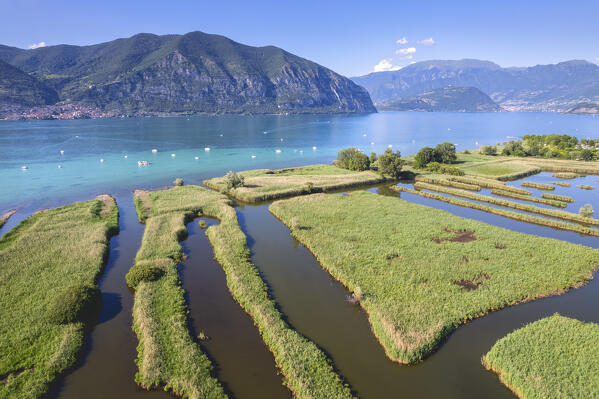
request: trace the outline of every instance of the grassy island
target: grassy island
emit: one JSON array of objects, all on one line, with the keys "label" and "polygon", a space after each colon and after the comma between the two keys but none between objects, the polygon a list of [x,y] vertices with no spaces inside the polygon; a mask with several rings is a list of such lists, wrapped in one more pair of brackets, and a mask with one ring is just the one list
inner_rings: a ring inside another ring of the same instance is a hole
[{"label": "grassy island", "polygon": [[74,364],[82,346],[85,332],[97,319],[101,305],[101,296],[96,283],[103,269],[108,253],[108,241],[110,236],[118,232],[118,209],[113,199],[105,195],[93,200],[69,205],[36,214],[24,220],[0,239],[0,280],[2,287],[0,298],[0,398],[36,398],[44,395],[55,378]]},{"label": "grassy island", "polygon": [[355,172],[332,165],[325,164],[275,170],[263,169],[238,172],[244,179],[244,186],[228,189],[224,177],[215,178],[202,182],[208,187],[223,193],[227,193],[236,199],[248,202],[257,202],[266,201],[306,194],[331,191],[342,189],[371,185],[391,181],[372,171]]},{"label": "grassy island", "polygon": [[500,339],[482,359],[483,365],[488,369],[497,373],[501,381],[519,397],[524,399],[557,398],[586,398],[595,397],[599,391],[599,324],[587,323],[557,315],[539,320],[515,331]]},{"label": "grassy island", "polygon": [[[139,268],[139,272],[128,276],[134,285],[137,280],[134,310],[134,328],[140,340],[138,363],[139,368],[138,381],[143,386],[165,385],[180,394],[199,398],[224,396],[218,382],[210,376],[210,363],[189,335],[186,324],[186,311],[176,266],[183,254],[178,241],[185,235],[185,222],[198,215],[219,218],[220,224],[208,227],[206,233],[214,248],[215,256],[225,271],[228,287],[235,299],[253,319],[285,378],[285,382],[297,398],[351,398],[351,392],[334,370],[328,358],[316,345],[289,327],[269,296],[267,288],[254,265],[250,263],[246,239],[238,224],[236,213],[226,196],[197,186],[182,186],[155,192],[138,192],[136,203],[140,217],[147,225],[142,244],[133,269]],[[160,269],[155,273],[142,268]],[[133,279],[136,274],[143,277]]]},{"label": "grassy island", "polygon": [[270,211],[290,227],[292,235],[309,248],[325,269],[346,286],[368,313],[372,329],[391,359],[404,363],[418,362],[432,353],[446,335],[461,324],[494,310],[537,298],[561,293],[586,282],[597,268],[599,251],[575,244],[515,232],[456,216],[446,212],[399,199],[360,191],[343,196],[318,194],[278,201],[271,205]]}]

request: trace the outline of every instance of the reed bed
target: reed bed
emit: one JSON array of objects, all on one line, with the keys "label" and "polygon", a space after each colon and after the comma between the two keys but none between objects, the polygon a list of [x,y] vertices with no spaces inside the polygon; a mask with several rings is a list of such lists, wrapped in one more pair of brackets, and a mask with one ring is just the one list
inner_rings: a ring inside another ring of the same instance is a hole
[{"label": "reed bed", "polygon": [[543,198],[551,200],[559,201],[567,203],[572,203],[576,201],[572,198],[568,196],[558,195],[547,193],[543,193],[542,196]]},{"label": "reed bed", "polygon": [[552,176],[556,178],[567,179],[573,179],[579,177],[580,177],[580,175],[576,173],[572,173],[564,172],[562,173],[554,173]]},{"label": "reed bed", "polygon": [[[284,377],[284,382],[297,398],[352,398],[351,391],[334,370],[332,364],[325,354],[311,341],[300,335],[285,322],[274,301],[270,298],[267,287],[255,266],[251,263],[245,235],[240,229],[235,210],[226,196],[197,186],[183,186],[150,193],[152,215],[147,219],[146,235],[161,245],[155,248],[142,245],[138,257],[176,259],[177,254],[181,254],[178,242],[184,229],[183,218],[197,215],[218,218],[221,224],[208,227],[206,233],[213,246],[215,256],[225,271],[228,287],[234,298],[253,319],[265,343],[274,355],[275,361]],[[140,337],[140,347],[138,364],[146,386],[155,381],[156,377],[167,370],[166,364],[171,364],[172,368],[164,381],[169,387],[178,383],[192,369],[195,373],[202,372],[214,396],[219,397],[222,393],[215,381],[207,380],[210,366],[204,360],[202,370],[198,370],[198,363],[192,361],[181,364],[179,358],[201,353],[194,343],[171,345],[166,345],[164,350],[177,353],[171,360],[162,358],[164,351],[149,351],[145,349],[146,336],[153,337],[141,328],[147,318],[135,309],[143,307],[136,302],[145,302],[145,296],[155,297],[162,277],[158,281],[141,283],[137,288],[134,311],[136,331]],[[172,310],[159,308],[153,313],[166,321],[159,336],[164,336],[171,328]],[[155,224],[154,219],[174,217],[181,221],[167,230]],[[176,290],[169,291],[165,297],[171,302],[184,294],[178,285]],[[179,334],[174,338],[181,337],[185,341],[189,335],[182,321]],[[201,380],[197,379],[197,388],[209,392]],[[185,307],[178,307],[181,319],[185,314]],[[153,290],[153,295],[144,294],[142,290]],[[155,234],[147,229],[158,227]],[[143,298],[137,299],[141,292]],[[185,382],[184,387],[191,385]],[[174,277],[171,284],[176,283]],[[180,342],[172,338],[172,342]]]},{"label": "reed bed", "polygon": [[262,169],[238,172],[244,179],[244,186],[227,190],[224,176],[203,181],[204,186],[229,195],[238,200],[250,203],[255,203],[308,194],[360,187],[382,183],[392,180],[372,171],[355,172],[337,167],[333,165],[312,165],[308,166],[275,170]]},{"label": "reed bed", "polygon": [[474,184],[461,182],[449,177],[440,177],[432,175],[419,175],[414,179],[418,182],[421,182],[440,185],[450,187],[467,190],[474,191],[481,191],[481,186]]},{"label": "reed bed", "polygon": [[485,205],[471,202],[424,191],[420,191],[398,186],[394,186],[390,189],[401,192],[407,192],[413,194],[419,195],[423,197],[437,200],[455,205],[478,210],[497,215],[506,217],[515,220],[558,229],[573,232],[580,234],[599,237],[599,230],[582,226],[577,224],[567,223],[511,211],[492,207]]},{"label": "reed bed", "polygon": [[563,187],[570,187],[571,185],[570,183],[564,182],[554,182],[551,184],[557,185]]},{"label": "reed bed", "polygon": [[555,186],[551,184],[547,184],[534,182],[528,181],[523,181],[521,184],[522,187],[533,188],[540,190],[545,190],[550,191],[555,190]]},{"label": "reed bed", "polygon": [[531,195],[532,192],[516,187],[508,185],[502,182],[490,179],[467,177],[451,177],[451,180],[465,183],[470,184],[474,184],[479,186],[483,188],[492,189],[498,189],[504,191],[508,191],[516,194],[523,195]]},{"label": "reed bed", "polygon": [[0,278],[2,289],[0,300],[0,398],[34,398],[46,395],[50,384],[62,373],[75,364],[83,346],[84,336],[98,319],[101,302],[100,292],[96,284],[105,265],[108,253],[109,237],[118,233],[118,209],[112,197],[104,195],[94,200],[67,205],[28,217],[0,239]]},{"label": "reed bed", "polygon": [[559,208],[564,208],[568,205],[564,202],[555,198],[550,198],[543,196],[543,198],[538,198],[530,196],[521,195],[510,192],[497,189],[492,189],[491,192],[494,195],[500,196],[526,201],[544,204]]},{"label": "reed bed", "polygon": [[288,226],[292,235],[313,252],[320,263],[333,277],[343,283],[367,312],[372,329],[391,359],[404,363],[415,363],[430,355],[450,332],[467,321],[506,306],[562,292],[585,283],[596,269],[599,251],[570,243],[518,233],[453,215],[447,212],[396,198],[357,190],[345,196],[317,194],[274,202],[269,210]]},{"label": "reed bed", "polygon": [[595,343],[599,342],[599,324],[587,323],[555,314],[555,315],[539,320],[520,328],[500,339],[482,359],[483,366],[499,375],[501,382],[513,391],[519,398],[588,398],[595,397],[599,391],[599,346]]},{"label": "reed bed", "polygon": [[594,188],[593,186],[587,185],[577,185],[576,187],[581,189],[588,190],[593,190]]},{"label": "reed bed", "polygon": [[420,191],[421,189],[439,192],[473,200],[523,211],[577,223],[581,223],[595,226],[599,226],[599,219],[584,217],[578,214],[566,211],[542,208],[531,205],[473,193],[467,191],[436,186],[424,183],[417,183],[413,186]]}]

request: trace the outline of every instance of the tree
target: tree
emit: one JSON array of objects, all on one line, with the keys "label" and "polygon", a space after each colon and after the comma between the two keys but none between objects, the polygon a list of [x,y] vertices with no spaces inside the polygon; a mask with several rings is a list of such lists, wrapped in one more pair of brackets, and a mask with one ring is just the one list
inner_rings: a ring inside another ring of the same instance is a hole
[{"label": "tree", "polygon": [[388,175],[397,180],[401,175],[402,163],[400,156],[400,152],[393,153],[391,149],[388,148],[378,159],[379,167],[379,171],[381,175]]},{"label": "tree", "polygon": [[363,171],[368,169],[370,165],[370,159],[364,154],[355,148],[348,148],[340,151],[337,156],[337,166],[346,169],[357,171]]},{"label": "tree", "polygon": [[435,150],[430,147],[424,147],[419,150],[415,157],[414,163],[414,167],[421,169],[426,167],[430,163],[436,161],[435,155]]},{"label": "tree", "polygon": [[225,175],[224,179],[224,183],[225,181],[227,191],[228,191],[234,188],[241,187],[244,185],[244,177],[236,172],[230,171]]},{"label": "tree", "polygon": [[371,152],[369,159],[370,160],[370,164],[372,164],[377,161],[377,156],[375,152]]},{"label": "tree", "polygon": [[582,159],[584,161],[592,161],[594,158],[595,157],[593,151],[589,149],[583,149],[580,153],[580,159]]},{"label": "tree", "polygon": [[497,147],[495,146],[484,146],[482,147],[481,148],[481,153],[485,155],[489,155],[493,156],[497,154]]},{"label": "tree", "polygon": [[585,204],[584,206],[579,209],[579,214],[584,217],[588,217],[588,218],[592,217],[594,212],[593,208],[591,204]]},{"label": "tree", "polygon": [[521,141],[511,141],[507,143],[506,143],[502,151],[502,155],[509,156],[513,156],[526,157],[528,154],[524,147],[523,146]]},{"label": "tree", "polygon": [[451,164],[457,160],[456,149],[454,144],[448,142],[444,142],[436,146],[434,150],[435,154],[435,160],[440,163]]}]

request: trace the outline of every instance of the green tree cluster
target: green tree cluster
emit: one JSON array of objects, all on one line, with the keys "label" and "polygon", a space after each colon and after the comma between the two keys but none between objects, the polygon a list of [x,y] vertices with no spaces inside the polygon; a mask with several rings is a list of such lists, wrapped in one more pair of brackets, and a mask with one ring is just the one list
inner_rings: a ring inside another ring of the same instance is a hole
[{"label": "green tree cluster", "polygon": [[454,144],[446,142],[437,145],[434,149],[430,147],[424,147],[415,155],[414,166],[421,169],[426,167],[429,163],[434,162],[449,164],[453,163],[457,160],[456,149]]}]

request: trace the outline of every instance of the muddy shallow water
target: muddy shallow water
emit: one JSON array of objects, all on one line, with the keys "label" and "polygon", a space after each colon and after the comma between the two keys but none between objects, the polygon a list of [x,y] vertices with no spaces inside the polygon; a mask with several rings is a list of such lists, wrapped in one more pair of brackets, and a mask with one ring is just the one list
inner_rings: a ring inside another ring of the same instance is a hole
[{"label": "muddy shallow water", "polygon": [[[365,311],[348,300],[348,291],[322,268],[310,252],[289,235],[289,229],[268,212],[268,203],[255,206],[239,205],[237,210],[241,227],[247,235],[253,262],[270,288],[271,295],[292,327],[316,343],[332,360],[335,367],[357,395],[363,398],[382,398],[402,396],[429,398],[513,398],[513,394],[501,384],[496,376],[483,368],[479,360],[498,339],[524,324],[557,312],[580,320],[599,322],[599,283],[594,279],[587,285],[563,295],[541,299],[495,312],[460,327],[449,336],[436,353],[418,365],[407,366],[390,361],[371,331]],[[194,337],[204,333],[210,339],[198,342],[215,366],[215,374],[222,382],[231,398],[288,398],[292,395],[283,385],[271,354],[263,343],[251,319],[230,296],[222,268],[213,258],[213,251],[205,235],[195,220],[188,225],[189,236],[182,244],[187,258],[179,267],[189,306],[190,328]],[[141,390],[134,382],[137,339],[131,329],[131,310],[133,297],[126,287],[124,276],[133,263],[145,227],[137,222],[131,193],[116,196],[120,212],[120,234],[111,239],[108,264],[100,282],[104,303],[100,322],[86,339],[81,360],[68,374],[54,385],[50,396],[61,398],[89,398],[173,397],[166,392]],[[402,199],[446,210],[454,214],[525,233],[554,238],[599,248],[599,239],[521,222],[401,192]],[[597,204],[597,192],[581,190],[574,186],[580,182],[571,181],[572,188],[559,188],[555,193],[574,197],[578,200],[567,209],[573,212],[585,203]],[[542,182],[557,180],[542,173],[525,179]],[[382,195],[401,195],[384,187],[368,189]],[[12,226],[25,216],[24,212],[11,221]],[[579,178],[587,185],[593,177]],[[209,226],[218,222],[205,218]]]}]

